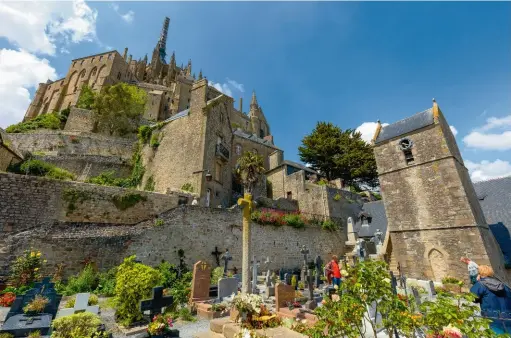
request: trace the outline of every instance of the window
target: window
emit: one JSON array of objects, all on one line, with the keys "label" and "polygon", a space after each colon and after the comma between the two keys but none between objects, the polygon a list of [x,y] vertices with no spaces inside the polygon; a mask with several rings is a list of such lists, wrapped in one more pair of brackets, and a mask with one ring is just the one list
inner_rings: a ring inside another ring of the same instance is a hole
[{"label": "window", "polygon": [[91,63],[93,63],[95,59],[94,56],[91,60]]},{"label": "window", "polygon": [[215,176],[214,178],[216,182],[222,183],[222,166],[219,162],[215,162]]},{"label": "window", "polygon": [[83,65],[84,61],[83,59],[80,64],[81,65]]},{"label": "window", "polygon": [[222,113],[220,113],[220,123],[223,123],[224,121],[224,117]]},{"label": "window", "polygon": [[264,133],[263,129],[260,129],[260,138],[264,138]]},{"label": "window", "polygon": [[412,164],[414,161],[414,157],[412,151],[413,146],[413,142],[409,139],[405,138],[399,141],[399,146],[401,150],[402,150],[407,164]]},{"label": "window", "polygon": [[99,59],[99,61],[102,61],[103,56],[100,56]]},{"label": "window", "polygon": [[97,68],[93,68],[92,73],[91,71],[91,76],[95,76],[97,71]]},{"label": "window", "polygon": [[236,144],[235,149],[236,156],[237,155],[241,155],[242,151],[242,146],[240,144]]},{"label": "window", "polygon": [[77,62],[73,62],[72,67],[75,67],[76,63]]}]

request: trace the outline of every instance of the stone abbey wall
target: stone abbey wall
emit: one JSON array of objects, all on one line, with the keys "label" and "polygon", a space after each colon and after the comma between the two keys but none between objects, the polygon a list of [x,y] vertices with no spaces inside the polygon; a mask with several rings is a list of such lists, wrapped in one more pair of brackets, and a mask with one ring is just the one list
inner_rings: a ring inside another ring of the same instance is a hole
[{"label": "stone abbey wall", "polygon": [[[66,264],[66,274],[72,274],[83,268],[83,261],[93,260],[100,269],[107,269],[121,262],[124,257],[134,254],[144,263],[154,265],[165,259],[173,263],[178,263],[177,250],[183,249],[189,266],[201,258],[216,266],[212,253],[217,245],[219,250],[229,249],[233,256],[232,266],[241,267],[242,231],[241,210],[200,208],[187,205],[178,206],[183,197],[178,194],[169,195],[65,181],[2,173],[0,177],[0,263],[0,278],[8,273],[9,262],[24,250],[32,248],[41,250],[48,260],[47,269],[50,273],[58,262]],[[332,254],[343,254],[346,236],[344,231],[331,232],[312,227],[297,229],[287,226],[277,227],[252,224],[252,253],[261,259],[270,257],[272,264],[260,268],[299,267],[304,257],[299,252],[302,244],[309,246],[311,257],[320,254],[325,261]],[[144,197],[132,206],[122,210],[115,203],[112,197],[138,193]],[[74,202],[74,207],[70,207],[70,200]],[[158,218],[164,222],[155,222]]]}]

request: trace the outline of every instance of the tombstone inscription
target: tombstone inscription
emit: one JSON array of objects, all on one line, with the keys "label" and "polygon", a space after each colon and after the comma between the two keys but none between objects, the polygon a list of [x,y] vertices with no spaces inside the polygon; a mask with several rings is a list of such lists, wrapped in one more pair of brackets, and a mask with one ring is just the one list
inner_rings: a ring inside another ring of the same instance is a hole
[{"label": "tombstone inscription", "polygon": [[205,300],[209,298],[209,294],[211,273],[211,267],[204,261],[199,261],[194,264],[193,272],[192,283],[191,297],[192,301],[200,301]]}]

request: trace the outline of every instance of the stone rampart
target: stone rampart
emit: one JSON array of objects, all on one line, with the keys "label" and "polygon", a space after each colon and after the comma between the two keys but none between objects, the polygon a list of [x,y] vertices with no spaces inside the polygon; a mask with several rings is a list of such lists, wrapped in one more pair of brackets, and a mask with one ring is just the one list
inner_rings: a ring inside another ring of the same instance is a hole
[{"label": "stone rampart", "polygon": [[[201,258],[216,266],[215,259],[211,253],[217,246],[219,250],[229,249],[233,256],[232,266],[241,269],[242,247],[242,222],[240,209],[215,209],[195,207],[184,205],[178,206],[181,196],[152,193],[73,182],[68,182],[10,174],[0,174],[0,265],[0,276],[7,274],[10,261],[24,250],[32,248],[41,250],[48,260],[47,271],[52,271],[55,265],[61,263],[66,264],[66,274],[74,273],[83,268],[83,261],[93,260],[100,269],[107,269],[121,262],[124,257],[134,254],[144,263],[155,265],[164,259],[174,263],[178,262],[178,250],[183,249],[189,266]],[[339,231],[325,231],[315,227],[297,229],[287,226],[277,227],[252,224],[252,254],[261,259],[269,257],[272,263],[260,269],[287,267],[291,268],[300,266],[304,257],[299,253],[301,245],[306,244],[311,252],[311,259],[320,254],[325,262],[331,254],[343,254],[346,233]]]}]

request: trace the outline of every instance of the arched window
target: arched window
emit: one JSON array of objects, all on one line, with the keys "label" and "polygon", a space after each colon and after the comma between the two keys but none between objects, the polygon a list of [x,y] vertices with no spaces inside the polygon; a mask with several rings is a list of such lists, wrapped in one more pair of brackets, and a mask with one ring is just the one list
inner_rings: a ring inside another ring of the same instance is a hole
[{"label": "arched window", "polygon": [[83,65],[84,61],[83,59],[80,64],[81,65]]},{"label": "arched window", "polygon": [[93,63],[95,59],[94,56],[91,60],[91,63]]},{"label": "arched window", "polygon": [[95,76],[97,72],[97,69],[98,68],[94,67],[91,72],[91,76]]}]

